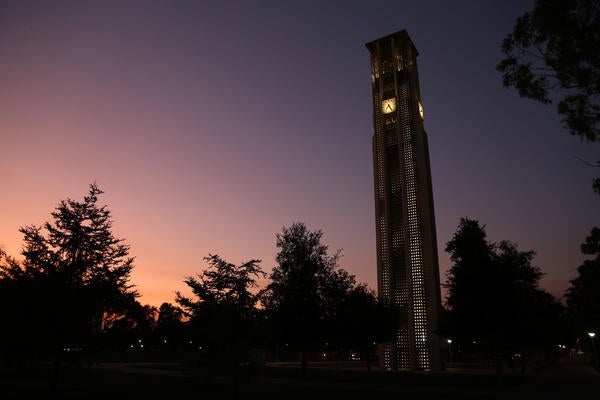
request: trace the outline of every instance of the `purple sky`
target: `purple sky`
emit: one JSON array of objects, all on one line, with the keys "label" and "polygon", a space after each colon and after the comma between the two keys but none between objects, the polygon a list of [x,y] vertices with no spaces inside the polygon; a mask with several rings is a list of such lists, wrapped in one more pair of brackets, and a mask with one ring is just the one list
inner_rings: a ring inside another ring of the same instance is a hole
[{"label": "purple sky", "polygon": [[155,305],[174,300],[174,291],[186,291],[183,279],[204,269],[203,257],[213,252],[236,264],[257,257],[268,272],[274,265],[276,233],[296,220],[306,222],[310,229],[321,229],[331,250],[343,248],[342,266],[375,289],[376,285],[374,212],[371,139],[372,129],[369,55],[364,43],[406,28],[420,53],[418,60],[426,129],[429,135],[442,281],[450,262],[444,248],[463,215],[485,223],[490,240],[508,239],[538,253],[535,263],[547,273],[541,285],[560,297],[583,259],[578,247],[594,225],[600,224],[600,198],[592,193],[591,184],[598,171],[576,159],[597,160],[599,146],[583,143],[563,130],[554,108],[519,98],[514,90],[504,89],[495,66],[501,58],[500,44],[518,16],[532,7],[532,1],[331,1],[93,1],[0,1],[0,233],[0,246],[15,256],[21,251],[19,226],[43,223],[61,198],[81,199],[94,180],[106,193],[101,199],[113,212],[115,233],[129,243],[137,264],[131,278],[142,296],[141,302]]}]

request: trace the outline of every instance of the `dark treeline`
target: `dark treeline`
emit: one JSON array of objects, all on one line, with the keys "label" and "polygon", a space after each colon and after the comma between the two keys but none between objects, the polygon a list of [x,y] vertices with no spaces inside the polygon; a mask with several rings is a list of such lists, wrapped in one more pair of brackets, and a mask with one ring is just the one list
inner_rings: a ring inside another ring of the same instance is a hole
[{"label": "dark treeline", "polygon": [[[235,377],[270,360],[300,362],[304,370],[309,361],[335,361],[362,360],[365,370],[376,364],[377,344],[392,340],[400,311],[379,301],[373,291],[339,266],[340,252],[330,253],[321,231],[311,231],[304,223],[294,223],[277,234],[276,266],[267,274],[255,258],[236,266],[215,253],[204,257],[207,266],[199,275],[182,278],[193,294],[188,297],[177,291],[174,303],[164,303],[158,308],[140,304],[130,278],[134,262],[124,241],[113,236],[110,210],[97,203],[102,191],[94,184],[82,201],[62,200],[53,213],[51,221],[39,226],[22,227],[24,260],[20,263],[5,253],[0,252],[0,308],[3,324],[0,334],[0,356],[16,367],[30,360],[50,360],[54,366],[54,383],[58,380],[60,367],[70,360],[92,363],[109,355],[135,353],[188,355],[196,371],[209,378],[216,373]],[[548,361],[571,348],[591,354],[593,345],[586,333],[600,330],[600,229],[594,228],[581,250],[592,257],[580,267],[566,294],[566,306],[538,286],[543,271],[533,265],[534,251],[520,251],[516,245],[507,241],[493,243],[487,240],[484,227],[474,220],[462,219],[456,232],[445,247],[453,263],[446,280],[447,296],[443,318],[437,332],[444,341],[453,340],[447,360],[494,363],[498,366],[513,362],[517,355],[522,366],[525,360]],[[259,287],[258,280],[268,278],[266,286]]]},{"label": "dark treeline", "polygon": [[[377,300],[375,293],[338,265],[339,253],[329,255],[327,246],[322,243],[322,231],[310,231],[303,223],[294,223],[277,235],[277,265],[269,275],[263,271],[259,260],[254,259],[239,265],[231,264],[219,255],[209,255],[203,259],[209,265],[200,275],[185,278],[184,283],[192,290],[193,296],[188,298],[177,292],[174,304],[164,303],[158,308],[140,304],[130,278],[134,260],[123,240],[113,237],[110,211],[97,203],[102,192],[94,183],[82,202],[70,199],[61,201],[47,222],[40,226],[28,226],[20,229],[24,237],[22,263],[2,252],[0,256],[0,310],[4,325],[0,332],[0,356],[17,365],[29,359],[51,360],[55,366],[57,379],[60,365],[70,359],[92,362],[104,355],[118,352],[169,351],[194,353],[208,373],[225,370],[235,375],[240,366],[261,362],[266,358],[284,360],[326,360],[370,359],[376,342],[391,336],[389,309]],[[262,289],[257,286],[257,278],[268,278],[270,283]]]},{"label": "dark treeline", "polygon": [[595,351],[594,334],[600,330],[600,229],[594,228],[582,247],[582,252],[595,258],[586,261],[578,268],[579,276],[573,280],[565,295],[566,305],[538,286],[543,274],[542,270],[533,264],[535,252],[519,250],[516,244],[508,241],[490,242],[486,237],[485,227],[476,220],[462,218],[456,232],[446,246],[453,265],[448,272],[445,286],[447,290],[447,306],[440,332],[451,340],[449,351],[454,349],[455,360],[483,362],[486,358],[500,370],[504,364],[524,371],[530,361],[545,363],[552,362],[559,356],[590,360],[598,358]]},{"label": "dark treeline", "polygon": [[453,263],[448,273],[446,285],[448,309],[444,326],[445,334],[451,338],[456,358],[460,359],[463,355],[474,358],[492,354],[492,362],[499,368],[505,363],[512,363],[517,356],[522,366],[530,354],[556,355],[555,349],[561,341],[559,329],[562,306],[553,296],[539,287],[539,281],[544,273],[532,264],[534,251],[520,251],[516,244],[506,241],[494,243],[487,240],[485,230],[478,221],[462,218],[455,234],[445,247]]}]

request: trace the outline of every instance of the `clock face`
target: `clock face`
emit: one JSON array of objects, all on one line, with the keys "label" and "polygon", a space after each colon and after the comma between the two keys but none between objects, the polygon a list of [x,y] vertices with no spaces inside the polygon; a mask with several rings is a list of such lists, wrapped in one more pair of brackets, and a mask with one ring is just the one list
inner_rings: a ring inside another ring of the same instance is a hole
[{"label": "clock face", "polygon": [[422,105],[420,101],[418,103],[418,108],[419,114],[422,120],[423,118],[424,120],[424,113]]},{"label": "clock face", "polygon": [[396,99],[394,98],[390,98],[382,101],[382,111],[384,114],[388,114],[394,112],[396,109]]}]

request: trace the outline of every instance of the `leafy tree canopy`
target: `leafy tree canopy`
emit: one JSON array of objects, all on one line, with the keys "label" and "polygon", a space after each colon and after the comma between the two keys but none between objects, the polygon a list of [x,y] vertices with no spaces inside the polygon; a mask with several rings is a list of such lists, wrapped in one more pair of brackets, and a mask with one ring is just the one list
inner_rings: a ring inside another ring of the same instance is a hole
[{"label": "leafy tree canopy", "polygon": [[516,88],[520,96],[549,104],[558,101],[557,109],[565,126],[573,134],[591,142],[600,140],[600,51],[600,0],[537,0],[534,9],[518,18],[512,33],[503,40],[502,49],[506,57],[497,65],[497,69],[503,73],[503,86]]},{"label": "leafy tree canopy", "polygon": [[209,267],[196,277],[187,277],[184,282],[191,288],[197,300],[195,300],[182,296],[178,291],[177,301],[189,315],[195,315],[205,305],[219,305],[233,307],[244,317],[250,315],[259,299],[258,295],[250,290],[257,287],[256,279],[267,276],[260,267],[260,260],[253,259],[238,266],[228,262],[217,255],[210,255],[203,259],[208,263]]},{"label": "leafy tree canopy", "polygon": [[115,238],[112,232],[112,223],[111,214],[106,205],[98,206],[98,196],[104,193],[93,183],[83,201],[77,201],[72,199],[62,200],[52,213],[53,222],[44,222],[43,226],[27,226],[20,229],[24,236],[24,246],[22,251],[25,269],[43,273],[49,277],[56,276],[65,284],[97,291],[100,296],[96,298],[98,312],[102,313],[111,307],[117,307],[123,300],[128,301],[137,296],[129,281],[133,265],[134,258],[129,256],[129,246],[121,239]]},{"label": "leafy tree canopy", "polygon": [[55,351],[68,344],[86,345],[93,341],[93,336],[104,328],[108,316],[125,312],[134,305],[137,295],[129,281],[134,259],[129,256],[129,246],[113,235],[111,214],[107,207],[98,205],[98,196],[104,193],[93,183],[83,201],[70,199],[62,200],[51,214],[52,220],[40,226],[31,225],[19,229],[24,236],[23,251],[24,260],[21,264],[7,257],[0,267],[0,282],[2,297],[8,296],[12,305],[7,315],[12,328],[6,333],[8,341],[29,341],[36,344],[40,351]]},{"label": "leafy tree canopy", "polygon": [[209,376],[217,369],[221,367],[231,372],[236,376],[239,372],[240,362],[249,356],[248,352],[256,331],[255,320],[257,313],[256,305],[261,295],[254,290],[257,286],[256,280],[266,275],[260,267],[260,260],[253,259],[240,265],[236,265],[228,262],[217,255],[210,255],[203,259],[208,262],[209,267],[195,277],[187,277],[184,282],[193,290],[194,298],[186,297],[177,291],[176,301],[191,319],[194,339],[198,341],[203,354],[207,356],[207,369]]},{"label": "leafy tree canopy", "polygon": [[594,227],[585,241],[581,246],[582,253],[593,257],[584,261],[582,265],[578,267],[578,276],[574,279],[570,281],[571,285],[567,290],[565,296],[569,313],[571,314],[574,320],[576,330],[579,335],[584,331],[593,330],[597,332],[600,331],[600,228]]},{"label": "leafy tree canopy", "polygon": [[477,340],[491,348],[521,350],[525,346],[529,346],[553,339],[551,333],[559,314],[560,306],[550,294],[539,288],[539,281],[543,275],[540,269],[532,264],[534,251],[520,251],[515,244],[508,241],[493,243],[487,240],[485,230],[476,220],[462,218],[456,232],[445,248],[450,254],[453,265],[449,271],[445,285],[448,289],[449,325],[445,330],[467,343]]},{"label": "leafy tree canopy", "polygon": [[320,230],[310,231],[304,223],[293,223],[289,228],[284,227],[281,234],[277,234],[277,247],[280,249],[276,257],[277,265],[273,269],[270,277],[272,281],[269,287],[270,296],[266,299],[271,309],[289,308],[296,309],[304,317],[312,316],[319,319],[332,312],[341,295],[345,294],[348,288],[355,284],[355,278],[344,270],[338,267],[339,251],[332,255],[328,255],[328,246],[321,243],[323,234]]},{"label": "leafy tree canopy", "polygon": [[277,246],[279,250],[276,259],[278,265],[274,267],[270,276],[271,282],[264,298],[265,307],[279,320],[280,334],[297,338],[303,341],[313,338],[317,331],[322,328],[320,324],[335,313],[337,305],[343,300],[349,289],[356,284],[355,278],[346,271],[338,267],[339,251],[332,255],[328,255],[328,247],[321,242],[323,234],[320,230],[311,232],[304,223],[294,223],[289,227],[284,227],[281,234],[277,234]]}]

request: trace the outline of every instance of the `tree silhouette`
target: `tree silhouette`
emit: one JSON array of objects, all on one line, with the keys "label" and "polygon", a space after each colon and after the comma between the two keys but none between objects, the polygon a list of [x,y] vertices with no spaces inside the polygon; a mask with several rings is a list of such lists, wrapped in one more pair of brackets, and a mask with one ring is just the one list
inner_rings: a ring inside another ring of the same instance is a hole
[{"label": "tree silhouette", "polygon": [[450,257],[453,264],[448,272],[445,286],[447,290],[447,304],[452,312],[450,319],[452,326],[450,330],[454,336],[462,336],[467,338],[477,338],[491,335],[494,331],[496,319],[490,307],[495,305],[495,299],[488,287],[493,284],[492,275],[492,267],[493,247],[487,240],[485,231],[478,221],[464,218],[460,222],[458,229],[446,246],[446,252],[450,253]]},{"label": "tree silhouette", "polygon": [[565,296],[569,313],[571,314],[575,323],[574,329],[578,335],[588,331],[593,331],[600,334],[600,228],[594,227],[585,241],[581,246],[582,253],[593,257],[584,261],[582,265],[578,267],[578,276],[574,279],[570,281],[570,286],[567,290]]},{"label": "tree silhouette", "polygon": [[[216,368],[222,368],[233,374],[234,379],[238,379],[240,363],[248,358],[248,352],[250,344],[252,323],[256,312],[256,305],[260,296],[251,290],[257,287],[256,279],[266,275],[259,266],[260,260],[253,259],[240,265],[236,265],[228,262],[217,255],[210,255],[204,258],[210,266],[196,277],[187,277],[184,282],[192,289],[195,299],[183,296],[178,291],[176,301],[190,317],[198,347],[206,357],[208,378]],[[216,362],[221,361],[221,366]]]},{"label": "tree silhouette", "polygon": [[4,287],[13,295],[14,313],[10,315],[15,319],[11,338],[38,355],[53,357],[56,367],[64,350],[81,350],[93,355],[108,315],[123,313],[134,303],[137,295],[129,281],[134,259],[128,256],[129,246],[113,236],[111,214],[107,207],[98,205],[98,196],[104,193],[93,183],[83,201],[62,200],[51,214],[53,220],[40,226],[31,225],[19,229],[24,236],[22,265],[12,262],[2,268],[0,275]]},{"label": "tree silhouette", "polygon": [[362,283],[350,288],[339,305],[332,321],[334,325],[330,336],[336,340],[343,347],[352,350],[360,355],[361,359],[366,361],[367,370],[371,370],[371,354],[375,348],[376,343],[390,341],[397,329],[400,315],[399,310],[386,304],[376,297],[375,293]]},{"label": "tree silhouette", "polygon": [[600,106],[598,99],[600,92],[600,56],[598,52],[600,45],[600,2],[596,0],[571,0],[565,1],[537,0],[534,9],[518,18],[512,33],[503,40],[502,49],[506,57],[498,64],[497,69],[503,73],[504,86],[517,88],[520,96],[533,99],[545,103],[553,103],[552,97],[565,96],[558,102],[558,112],[564,117],[563,122],[572,134],[592,142],[600,139]]},{"label": "tree silhouette", "polygon": [[[590,142],[600,141],[600,54],[598,50],[600,46],[600,0],[537,0],[534,9],[518,18],[512,33],[503,40],[502,49],[506,57],[497,65],[497,70],[503,73],[503,86],[516,88],[521,97],[529,98],[547,104],[558,101],[557,111],[563,117],[562,122],[570,133]],[[600,194],[600,178],[595,178],[593,185],[594,190]],[[595,163],[585,162],[589,165],[600,167],[600,160]]]},{"label": "tree silhouette", "polygon": [[156,325],[156,317],[158,313],[156,307],[148,305],[143,305],[137,301],[133,301],[127,308],[119,313],[110,313],[105,314],[103,326],[103,351],[112,351],[121,352],[125,350],[134,351],[139,351],[154,347],[159,343],[154,336],[154,332]]},{"label": "tree silhouette", "polygon": [[158,311],[158,317],[154,334],[155,333],[162,347],[174,350],[183,346],[184,336],[184,324],[183,320],[184,314],[183,310],[167,302],[161,304]]},{"label": "tree silhouette", "polygon": [[2,315],[2,329],[0,329],[0,354],[10,360],[22,364],[24,358],[35,353],[34,348],[41,347],[39,340],[34,342],[35,330],[40,326],[35,319],[27,317],[23,312],[30,312],[38,306],[37,302],[39,298],[35,296],[39,293],[38,277],[31,271],[24,269],[19,262],[7,254],[4,250],[0,248],[0,315]]},{"label": "tree silhouette", "polygon": [[539,288],[539,281],[543,275],[540,269],[532,264],[534,251],[520,251],[515,244],[507,241],[492,243],[487,240],[485,230],[478,221],[462,218],[456,232],[446,246],[446,251],[450,253],[453,264],[449,271],[445,285],[448,290],[447,304],[449,308],[447,332],[451,334],[456,344],[464,344],[467,348],[475,341],[479,347],[495,354],[498,362],[501,354],[524,353],[531,351],[547,350],[553,339],[560,311],[560,305],[550,294]]},{"label": "tree silhouette", "polygon": [[270,276],[271,281],[264,296],[264,305],[276,329],[275,337],[280,344],[291,343],[300,351],[303,371],[306,370],[308,351],[318,349],[328,338],[328,325],[345,299],[348,293],[356,284],[354,277],[338,267],[339,251],[330,257],[327,246],[321,243],[322,231],[310,231],[304,223],[293,223],[289,228],[283,227],[282,232],[277,235],[277,246],[279,250],[276,259],[278,265],[274,267]]}]

